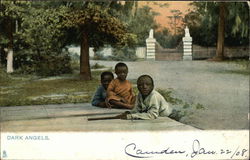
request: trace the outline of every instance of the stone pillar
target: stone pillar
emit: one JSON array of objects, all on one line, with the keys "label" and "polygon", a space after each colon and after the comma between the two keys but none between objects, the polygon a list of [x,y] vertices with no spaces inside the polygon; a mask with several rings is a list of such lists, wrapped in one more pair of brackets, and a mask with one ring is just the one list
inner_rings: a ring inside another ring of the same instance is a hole
[{"label": "stone pillar", "polygon": [[156,41],[153,36],[153,29],[151,29],[149,33],[149,38],[146,39],[146,59],[149,60],[155,60],[155,47]]},{"label": "stone pillar", "polygon": [[190,37],[190,35],[188,27],[186,25],[185,32],[185,37],[183,37],[183,60],[192,60],[192,37]]}]

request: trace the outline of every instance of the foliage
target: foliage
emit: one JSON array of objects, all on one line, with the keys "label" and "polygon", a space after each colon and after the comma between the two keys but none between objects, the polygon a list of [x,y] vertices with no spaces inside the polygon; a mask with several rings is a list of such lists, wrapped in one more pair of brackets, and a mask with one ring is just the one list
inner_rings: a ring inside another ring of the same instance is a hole
[{"label": "foliage", "polygon": [[92,68],[90,69],[96,69],[105,68],[105,66],[103,65],[98,64],[100,63],[96,63],[90,67]]},{"label": "foliage", "polygon": [[155,37],[157,40],[157,41],[162,47],[167,48],[175,48],[179,46],[182,41],[183,34],[180,34],[172,35],[167,28],[163,28],[165,29],[157,31],[156,30]]},{"label": "foliage", "polygon": [[11,80],[7,73],[3,70],[3,66],[0,65],[0,84],[4,85],[10,81]]},{"label": "foliage", "polygon": [[[61,18],[65,11],[63,7],[54,8],[48,7],[42,7],[45,3],[24,2],[18,1],[14,3],[12,2],[4,2],[1,6],[1,16],[3,16],[3,20],[0,23],[6,24],[4,22],[9,19],[16,22],[14,26],[15,30],[14,35],[14,67],[23,73],[32,73],[34,72],[40,75],[46,76],[51,75],[55,75],[63,73],[71,73],[70,64],[70,59],[67,52],[62,52],[63,47],[66,45],[64,35],[65,37],[65,32],[61,23],[62,19]],[[9,30],[7,25],[3,25],[3,31]],[[7,46],[3,44],[3,40],[0,40],[1,46]],[[8,35],[4,36],[4,33],[2,37],[7,37],[8,41]]]},{"label": "foliage", "polygon": [[[146,5],[141,7],[142,8],[138,8],[138,2],[134,1],[126,1],[124,5],[117,3],[113,3],[113,5],[112,14],[116,16],[119,19],[125,24],[127,25],[128,32],[134,34],[132,35],[136,35],[135,37],[136,41],[135,42],[125,46],[115,46],[114,52],[112,57],[109,57],[113,60],[136,60],[135,51],[135,47],[138,46],[145,46],[146,44],[145,42],[148,37],[149,31],[151,29],[156,29],[158,26],[154,18],[154,17],[159,14],[155,12],[150,7]],[[165,5],[161,7],[165,7],[167,5]],[[101,58],[103,57],[98,57]]]},{"label": "foliage", "polygon": [[168,16],[166,17],[170,19],[170,28],[174,31],[174,35],[183,33],[183,28],[184,28],[183,24],[183,20],[182,13],[180,10],[172,10],[170,11],[172,15],[170,16]]},{"label": "foliage", "polygon": [[7,57],[6,49],[8,48],[13,49],[13,36],[14,38],[16,37],[15,32],[18,28],[18,22],[20,18],[20,16],[24,11],[23,6],[25,6],[27,4],[22,2],[4,1],[5,2],[0,2],[0,45],[1,61],[0,61],[2,64],[6,64],[6,55]]},{"label": "foliage", "polygon": [[182,121],[182,118],[185,118],[191,115],[195,111],[199,110],[203,110],[206,108],[201,104],[200,103],[194,104],[188,103],[184,101],[181,99],[177,98],[173,96],[173,90],[171,89],[156,89],[165,99],[171,106],[173,109],[171,115],[169,117],[178,121]]},{"label": "foliage", "polygon": [[145,40],[148,38],[150,29],[155,29],[158,27],[157,22],[156,24],[154,17],[158,14],[154,12],[153,12],[151,8],[147,6],[143,6],[143,7],[138,9],[135,16],[132,17],[130,21],[127,22],[129,26],[129,30],[133,33],[137,35],[138,39],[137,37],[138,43],[135,45],[140,46],[145,46]]},{"label": "foliage", "polygon": [[68,7],[66,12],[64,15],[63,25],[69,29],[73,30],[78,35],[77,39],[81,47],[80,58],[80,75],[83,80],[91,80],[91,75],[89,61],[89,47],[91,46],[95,48],[95,50],[107,44],[118,47],[127,46],[131,45],[135,42],[136,38],[135,34],[129,33],[124,23],[123,23],[117,18],[110,14],[111,8],[106,7],[106,3],[102,3],[84,2],[84,4],[80,6],[74,6]]},{"label": "foliage", "polygon": [[[205,46],[215,46],[217,41],[219,7],[218,2],[193,2],[192,5],[195,9],[185,16],[185,22],[190,29],[190,33],[193,38],[193,42],[200,45]],[[225,45],[231,46],[248,45],[249,43],[249,17],[248,12],[249,14],[249,8],[246,2],[226,2],[227,12],[226,17],[225,40]]]},{"label": "foliage", "polygon": [[172,104],[181,104],[182,102],[182,100],[177,98],[172,97],[172,90],[168,90],[158,89],[157,90],[162,96],[163,94],[163,96],[166,100],[168,102]]},{"label": "foliage", "polygon": [[[30,6],[29,10],[29,14],[22,15],[24,16],[22,18],[21,28],[25,28],[25,30],[21,30],[20,33],[21,38],[33,51],[37,52],[38,55],[46,54],[49,52],[55,52],[57,53],[61,51],[61,49],[64,45],[63,37],[64,35],[62,29],[61,21],[61,16],[65,13],[63,9],[64,8],[60,8],[54,9],[55,8],[43,9],[44,8],[39,9],[31,7]],[[32,14],[32,20],[30,15],[28,15]]]},{"label": "foliage", "polygon": [[232,3],[227,3],[228,14],[228,18],[226,22],[227,25],[226,30],[225,43],[228,45],[249,45],[249,7],[246,2],[233,2],[235,3],[230,2]]},{"label": "foliage", "polygon": [[119,48],[115,48],[113,52],[113,56],[111,58],[112,60],[121,61],[127,61],[131,60],[133,61],[137,59],[135,53],[135,48],[123,47]]},{"label": "foliage", "polygon": [[89,4],[84,6],[80,9],[72,8],[68,8],[67,12],[64,14],[64,18],[63,25],[69,28],[75,29],[75,30],[78,34],[78,39],[81,40],[81,36],[83,31],[87,33],[89,45],[97,49],[101,47],[105,44],[107,43],[111,45],[117,45],[121,46],[125,45],[129,45],[135,42],[136,38],[136,36],[128,32],[127,33],[126,27],[120,20],[110,14],[109,13],[109,8],[106,8],[96,4],[97,3],[87,3]]}]

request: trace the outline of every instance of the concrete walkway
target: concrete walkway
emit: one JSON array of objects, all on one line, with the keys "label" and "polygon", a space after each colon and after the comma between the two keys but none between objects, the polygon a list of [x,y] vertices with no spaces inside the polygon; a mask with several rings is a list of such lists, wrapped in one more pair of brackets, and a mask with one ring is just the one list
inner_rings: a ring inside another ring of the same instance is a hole
[{"label": "concrete walkway", "polygon": [[114,116],[124,112],[126,110],[112,109],[94,107],[87,103],[81,104],[73,104],[51,105],[24,106],[4,107],[0,107],[1,114],[0,118],[1,132],[14,132],[18,131],[25,132],[48,131],[114,131],[156,131],[179,130],[197,130],[196,128],[186,125],[166,117],[161,117],[155,120],[122,120],[118,119],[106,120],[88,121],[88,118],[99,117],[105,117]]}]

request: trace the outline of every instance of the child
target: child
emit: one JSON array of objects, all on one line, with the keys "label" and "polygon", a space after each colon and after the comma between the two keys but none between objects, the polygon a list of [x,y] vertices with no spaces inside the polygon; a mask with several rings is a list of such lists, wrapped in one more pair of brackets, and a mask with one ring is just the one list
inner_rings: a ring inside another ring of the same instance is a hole
[{"label": "child", "polygon": [[132,109],[134,105],[135,97],[132,90],[132,84],[127,80],[126,79],[128,72],[128,68],[126,64],[124,63],[117,63],[115,67],[115,72],[117,76],[117,78],[113,79],[109,85],[107,91],[107,99],[106,103],[110,108],[112,107],[121,108]]},{"label": "child", "polygon": [[129,112],[129,111],[126,112],[120,115],[122,119],[155,119],[159,116],[168,116],[171,114],[172,110],[169,105],[161,94],[154,90],[154,83],[152,78],[148,75],[143,75],[138,78],[137,83],[137,87],[139,91],[139,93],[137,97],[134,109]]},{"label": "child", "polygon": [[101,77],[101,84],[96,91],[95,94],[92,99],[92,105],[95,106],[103,107],[107,107],[105,102],[106,96],[106,91],[110,82],[114,79],[114,76],[112,72],[105,71],[107,72],[102,72]]}]

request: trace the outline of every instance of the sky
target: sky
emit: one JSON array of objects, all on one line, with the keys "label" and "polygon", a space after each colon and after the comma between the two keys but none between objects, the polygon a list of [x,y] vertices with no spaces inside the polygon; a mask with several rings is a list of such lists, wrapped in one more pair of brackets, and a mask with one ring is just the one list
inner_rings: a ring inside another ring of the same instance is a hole
[{"label": "sky", "polygon": [[[166,17],[168,16],[172,16],[171,12],[169,11],[174,10],[180,10],[183,14],[183,16],[188,13],[188,9],[192,9],[192,7],[188,5],[193,1],[140,1],[139,2],[139,7],[144,6],[142,5],[147,5],[151,7],[155,12],[159,12],[161,14],[158,16],[156,16],[156,22],[160,24],[161,26],[165,27],[169,27],[170,19]],[[168,7],[160,7],[159,5],[164,5],[166,2],[168,5]],[[158,5],[155,5],[155,2],[158,4]]]}]

